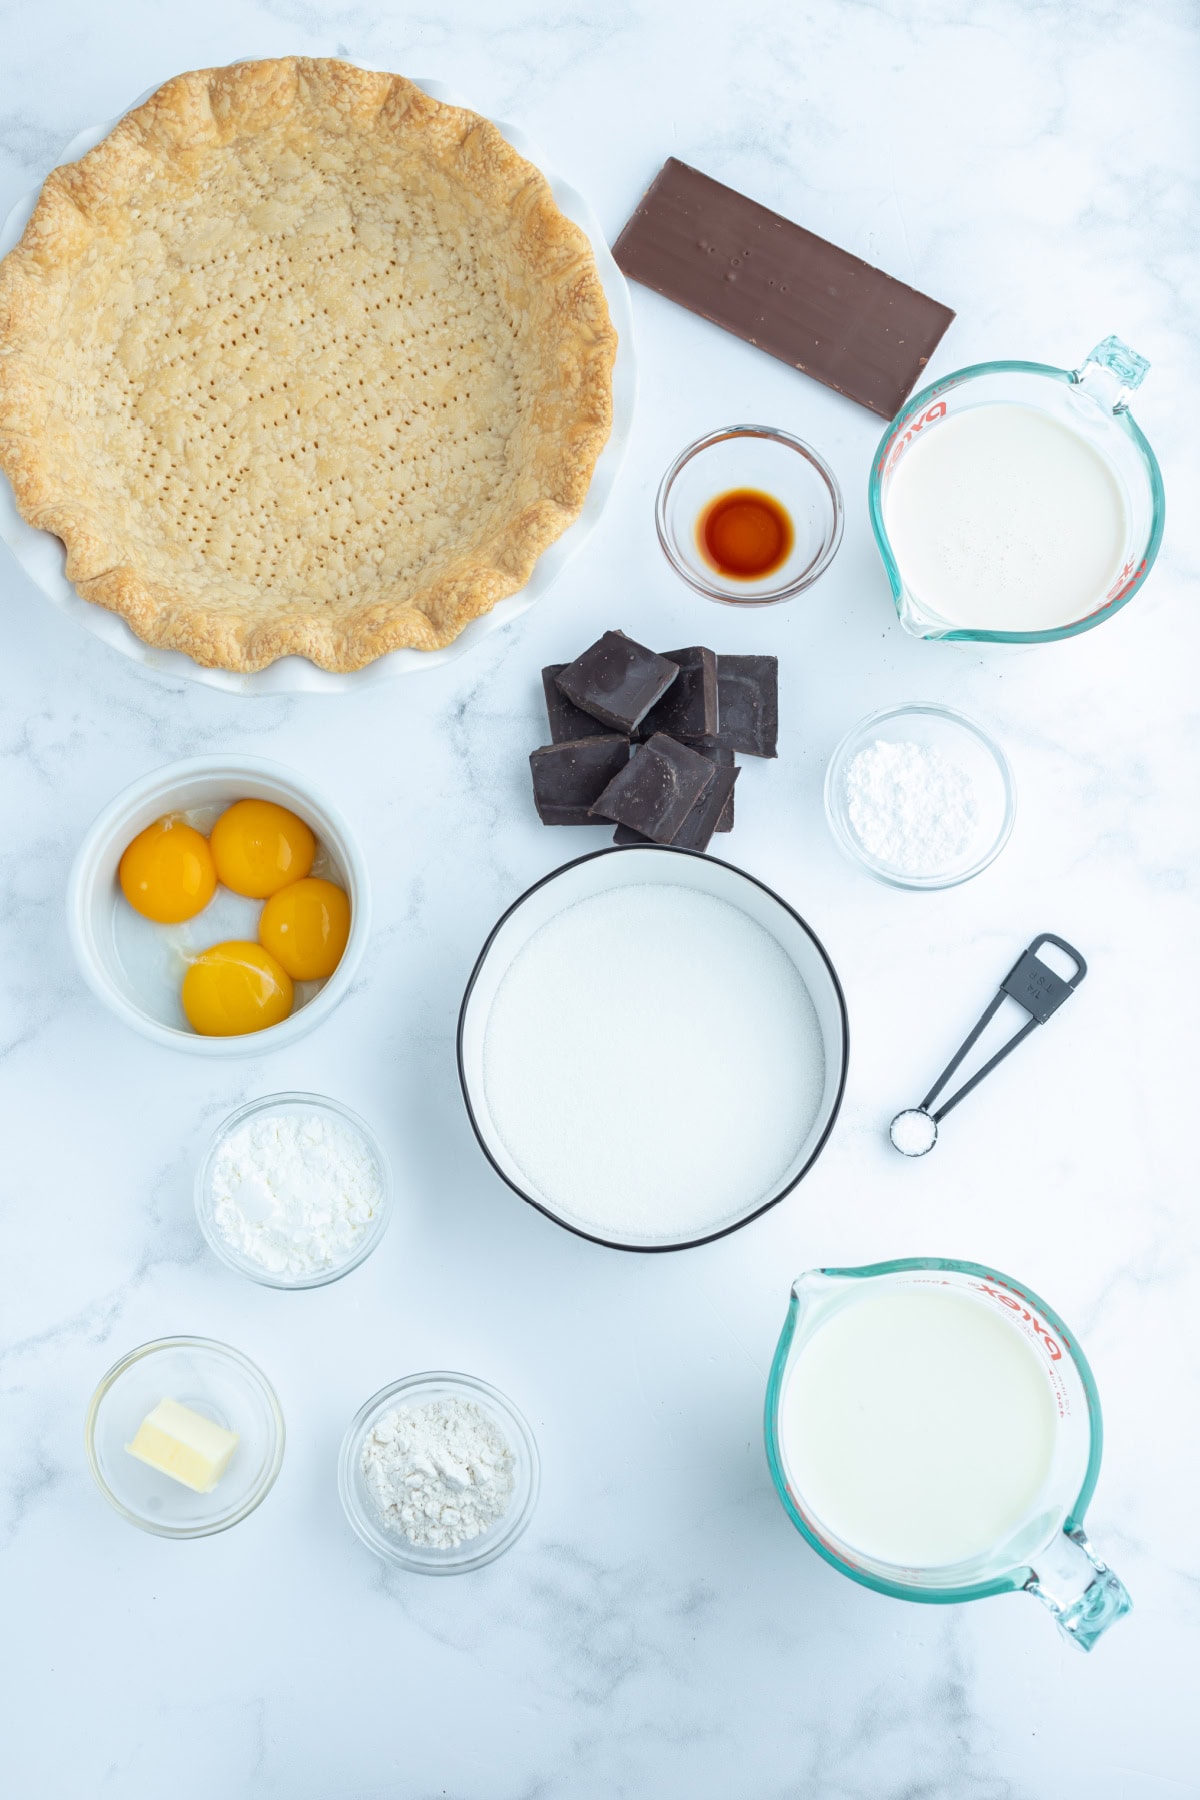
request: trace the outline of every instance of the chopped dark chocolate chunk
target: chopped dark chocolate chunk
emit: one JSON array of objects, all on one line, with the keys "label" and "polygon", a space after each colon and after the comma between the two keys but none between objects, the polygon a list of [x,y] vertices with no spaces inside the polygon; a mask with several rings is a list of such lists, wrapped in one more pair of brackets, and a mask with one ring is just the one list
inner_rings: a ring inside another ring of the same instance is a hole
[{"label": "chopped dark chocolate chunk", "polygon": [[630,741],[624,736],[608,734],[557,743],[537,749],[530,756],[535,804],[543,825],[593,825],[601,821],[591,816],[590,807],[603,793],[630,756]]},{"label": "chopped dark chocolate chunk", "polygon": [[[734,752],[717,743],[697,743],[691,746],[719,768],[736,768]],[[715,829],[717,833],[726,833],[732,830],[735,822],[735,805],[733,789],[731,784],[725,805],[718,819]]]},{"label": "chopped dark chocolate chunk", "polygon": [[667,660],[677,665],[680,673],[663,697],[646,715],[638,729],[637,735],[644,740],[659,730],[688,743],[715,739],[718,729],[717,657],[702,645],[663,653]]},{"label": "chopped dark chocolate chunk", "polygon": [[[734,785],[740,773],[736,766],[716,766],[713,781],[694,804],[671,842],[672,847],[703,851],[707,849],[715,831],[721,828],[719,822],[727,808],[731,809]],[[652,842],[646,835],[623,824],[617,827],[613,842],[620,845]]]},{"label": "chopped dark chocolate chunk", "polygon": [[890,420],[924,374],[930,358],[955,315],[950,309],[675,158],[669,158],[613,246],[614,258],[625,274]]},{"label": "chopped dark chocolate chunk", "polygon": [[718,656],[718,678],[720,721],[717,743],[727,750],[768,758],[777,757],[778,715],[778,658],[763,655],[731,656]]},{"label": "chopped dark chocolate chunk", "polygon": [[617,631],[608,631],[556,677],[557,688],[572,704],[616,730],[631,733],[677,677],[678,666]]},{"label": "chopped dark chocolate chunk", "polygon": [[548,666],[542,670],[542,679],[552,743],[571,742],[589,736],[609,735],[612,727],[578,708],[559,691],[555,678],[569,665],[559,664]]},{"label": "chopped dark chocolate chunk", "polygon": [[659,732],[636,751],[629,763],[614,776],[592,807],[593,816],[626,825],[656,843],[671,843],[701,795],[711,786],[718,772],[712,763],[692,749]]}]

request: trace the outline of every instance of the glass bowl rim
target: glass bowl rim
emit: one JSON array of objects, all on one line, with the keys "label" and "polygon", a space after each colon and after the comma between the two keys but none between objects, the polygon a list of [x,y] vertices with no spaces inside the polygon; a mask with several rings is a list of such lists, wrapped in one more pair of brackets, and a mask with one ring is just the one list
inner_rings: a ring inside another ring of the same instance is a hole
[{"label": "glass bowl rim", "polygon": [[[840,739],[829,757],[823,787],[825,815],[835,842],[848,859],[886,885],[917,891],[938,891],[957,886],[983,872],[996,859],[1008,841],[1015,823],[1017,795],[1015,778],[1006,753],[996,739],[972,718],[956,709],[937,702],[905,702],[875,710],[858,721]],[[868,730],[887,721],[912,715],[938,717],[967,732],[978,741],[993,760],[1001,779],[1004,796],[1004,814],[996,837],[986,852],[968,867],[951,875],[906,875],[872,857],[851,830],[834,798],[836,781],[844,772],[851,749]]]},{"label": "glass bowl rim", "polygon": [[[356,1536],[376,1557],[417,1574],[439,1576],[466,1573],[490,1563],[510,1548],[527,1529],[540,1494],[540,1454],[532,1427],[515,1403],[486,1380],[460,1371],[437,1369],[416,1372],[390,1383],[373,1394],[355,1413],[343,1437],[338,1459],[338,1489],[343,1511]],[[497,1411],[523,1450],[529,1473],[529,1486],[524,1502],[483,1549],[452,1562],[426,1561],[411,1553],[400,1534],[389,1534],[381,1524],[377,1527],[385,1541],[381,1544],[370,1534],[354,1492],[352,1471],[368,1426],[399,1396],[417,1394],[436,1386],[455,1388],[469,1398],[479,1395]]]},{"label": "glass bowl rim", "polygon": [[[244,1103],[225,1118],[212,1133],[196,1171],[194,1183],[194,1204],[197,1222],[208,1247],[219,1260],[236,1273],[263,1286],[281,1291],[304,1290],[327,1286],[358,1268],[377,1247],[392,1220],[394,1185],[390,1161],[374,1130],[354,1110],[329,1096],[301,1090],[285,1090]],[[377,1220],[366,1234],[364,1242],[347,1261],[309,1277],[287,1280],[242,1257],[222,1236],[211,1213],[209,1178],[212,1164],[223,1140],[247,1119],[263,1111],[296,1103],[333,1113],[346,1121],[364,1137],[381,1175],[383,1197]]]},{"label": "glass bowl rim", "polygon": [[[85,1446],[90,1473],[104,1498],[125,1520],[155,1536],[178,1539],[192,1539],[216,1535],[240,1522],[256,1510],[273,1487],[282,1466],[286,1442],[286,1426],[275,1389],[258,1365],[235,1347],[216,1339],[186,1334],[179,1334],[148,1341],[128,1352],[107,1370],[90,1398],[85,1424]],[[180,1348],[199,1350],[229,1359],[247,1373],[264,1398],[274,1427],[274,1450],[264,1475],[239,1508],[209,1523],[180,1526],[152,1522],[125,1505],[114,1493],[100,1470],[95,1441],[96,1426],[101,1404],[128,1369],[151,1355]]]},{"label": "glass bowl rim", "polygon": [[[774,604],[797,596],[813,585],[830,566],[841,544],[844,527],[844,504],[840,484],[828,463],[810,443],[779,427],[741,423],[712,430],[688,445],[674,458],[660,481],[655,502],[655,527],[660,547],[673,570],[694,591],[718,603],[747,607]],[[767,439],[798,454],[810,467],[824,488],[832,515],[824,544],[816,559],[798,576],[774,588],[743,594],[708,580],[683,562],[672,546],[667,520],[671,492],[678,477],[689,463],[711,447],[733,439]]]}]

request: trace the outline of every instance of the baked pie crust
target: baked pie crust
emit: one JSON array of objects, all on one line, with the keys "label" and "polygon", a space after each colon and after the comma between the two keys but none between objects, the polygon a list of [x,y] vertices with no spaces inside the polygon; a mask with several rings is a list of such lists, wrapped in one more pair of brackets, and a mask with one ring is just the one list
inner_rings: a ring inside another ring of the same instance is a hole
[{"label": "baked pie crust", "polygon": [[588,239],[555,205],[547,181],[482,117],[432,100],[406,79],[331,60],[288,58],[184,74],[168,82],[80,160],[50,174],[22,240],[0,266],[0,459],[24,518],[63,540],[67,575],[83,597],[122,615],[145,642],[184,651],[201,664],[251,672],[291,652],[331,670],[355,670],[396,647],[439,648],[527,581],[539,555],[578,515],[610,426],[615,335]]}]

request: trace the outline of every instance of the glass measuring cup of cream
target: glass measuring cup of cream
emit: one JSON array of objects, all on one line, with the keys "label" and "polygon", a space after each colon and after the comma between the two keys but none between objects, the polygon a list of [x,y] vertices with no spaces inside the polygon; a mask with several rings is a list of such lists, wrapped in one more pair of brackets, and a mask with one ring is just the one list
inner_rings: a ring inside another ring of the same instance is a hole
[{"label": "glass measuring cup of cream", "polygon": [[1164,487],[1155,455],[1127,409],[1149,366],[1145,359],[1111,336],[1072,371],[1030,362],[994,361],[959,370],[913,396],[890,426],[875,453],[868,494],[872,525],[902,625],[919,638],[1040,643],[1078,634],[1109,618],[1137,592],[1156,558],[1164,525]]},{"label": "glass measuring cup of cream", "polygon": [[837,1569],[881,1593],[925,1603],[959,1602],[1017,1590],[1034,1594],[1050,1609],[1064,1635],[1084,1650],[1131,1608],[1128,1593],[1091,1546],[1082,1524],[1099,1472],[1102,1438],[1099,1401],[1091,1371],[1061,1320],[1030,1290],[984,1266],[942,1259],[908,1259],[858,1268],[812,1270],[797,1280],[768,1383],[765,1428],[770,1471],[786,1511],[812,1546]]}]

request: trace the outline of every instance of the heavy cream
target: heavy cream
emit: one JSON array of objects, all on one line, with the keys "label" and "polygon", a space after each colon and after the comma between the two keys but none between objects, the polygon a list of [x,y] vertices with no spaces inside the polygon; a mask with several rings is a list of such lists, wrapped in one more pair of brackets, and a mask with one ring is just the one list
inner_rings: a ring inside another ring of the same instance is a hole
[{"label": "heavy cream", "polygon": [[1055,1444],[1057,1416],[1053,1390],[1037,1353],[1016,1325],[984,1302],[945,1285],[899,1286],[870,1283],[820,1326],[796,1356],[784,1387],[779,1423],[781,1450],[789,1482],[817,1523],[854,1551],[899,1567],[931,1569],[963,1563],[1005,1545],[1042,1502]]},{"label": "heavy cream", "polygon": [[994,402],[950,414],[922,430],[906,448],[891,474],[884,502],[884,522],[903,581],[920,607],[954,626],[993,631],[1034,632],[1072,625],[1100,606],[1121,569],[1128,529],[1126,501],[1111,464],[1080,434],[1036,407]]}]

